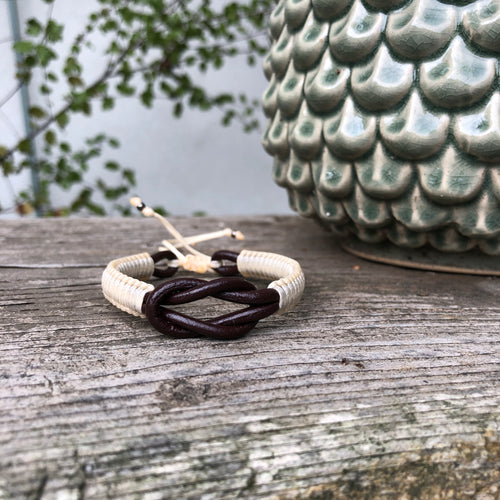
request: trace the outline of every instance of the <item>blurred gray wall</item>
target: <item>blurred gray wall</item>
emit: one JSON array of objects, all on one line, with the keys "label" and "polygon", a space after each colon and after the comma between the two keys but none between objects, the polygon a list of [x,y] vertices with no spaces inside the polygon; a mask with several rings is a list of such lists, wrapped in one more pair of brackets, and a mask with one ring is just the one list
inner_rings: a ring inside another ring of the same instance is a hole
[{"label": "blurred gray wall", "polygon": [[[265,153],[261,145],[261,131],[245,134],[238,122],[227,128],[220,125],[221,113],[217,110],[205,112],[187,110],[181,119],[172,118],[171,105],[167,100],[157,101],[152,110],[145,109],[137,100],[120,98],[112,112],[100,112],[97,105],[91,117],[75,116],[65,132],[65,139],[76,148],[88,137],[103,130],[121,141],[120,150],[110,150],[94,167],[96,174],[102,173],[102,162],[112,158],[134,169],[137,175],[137,193],[149,204],[160,205],[173,214],[190,215],[198,210],[212,215],[237,214],[289,213],[286,192],[274,184],[271,178],[272,158]],[[237,93],[244,92],[259,99],[267,85],[260,64],[250,69],[243,60],[231,60],[220,70],[201,76],[202,83],[215,91],[226,90]],[[95,7],[94,1],[55,0],[53,18],[65,23],[65,42],[58,47],[62,53],[70,40],[83,26],[88,12]],[[12,77],[15,67],[10,42],[3,41],[11,36],[6,0],[0,6],[0,98],[16,84]],[[3,143],[15,143],[16,130],[22,132],[21,106],[17,95],[0,112],[0,133]],[[17,0],[21,21],[32,16],[45,17],[48,6],[40,0]],[[104,62],[98,55],[98,47],[85,55],[84,64],[97,76]],[[8,205],[11,189],[0,176],[0,195],[3,207]],[[29,182],[29,175],[25,174],[13,180],[15,189]],[[54,190],[54,204],[69,198],[66,192]],[[62,103],[62,89],[53,98],[55,109]],[[34,103],[40,98],[31,86],[30,95]],[[266,123],[262,117],[262,128]]]}]

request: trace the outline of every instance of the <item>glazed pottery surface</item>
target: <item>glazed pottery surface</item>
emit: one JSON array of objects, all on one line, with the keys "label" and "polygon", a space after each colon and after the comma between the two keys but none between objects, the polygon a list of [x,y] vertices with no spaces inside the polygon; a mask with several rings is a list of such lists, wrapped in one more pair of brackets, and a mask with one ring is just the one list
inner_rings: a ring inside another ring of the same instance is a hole
[{"label": "glazed pottery surface", "polygon": [[408,0],[280,0],[270,18],[271,49],[265,60],[265,73],[270,83],[262,98],[268,125],[263,140],[265,149],[274,157],[273,176],[276,182],[288,190],[290,205],[302,215],[316,218],[325,226],[369,244],[392,244],[408,248],[432,247],[442,252],[463,252],[469,250],[500,257],[500,0],[464,1]]}]

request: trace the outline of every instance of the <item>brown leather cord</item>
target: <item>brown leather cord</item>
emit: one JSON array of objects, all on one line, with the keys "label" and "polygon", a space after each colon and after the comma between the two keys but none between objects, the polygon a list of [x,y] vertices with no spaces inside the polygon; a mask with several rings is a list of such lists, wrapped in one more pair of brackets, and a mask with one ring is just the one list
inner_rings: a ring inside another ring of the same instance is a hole
[{"label": "brown leather cord", "polygon": [[[220,261],[227,260],[232,262],[236,262],[239,254],[238,252],[231,251],[225,250],[221,250],[214,253],[211,257],[212,261]],[[237,265],[222,265],[214,269],[219,274],[223,276],[230,276],[238,274],[238,270]]]},{"label": "brown leather cord", "polygon": [[[208,281],[195,278],[180,278],[166,282],[147,294],[144,299],[142,310],[154,328],[163,333],[179,338],[203,336],[226,340],[235,339],[244,335],[254,327],[259,320],[272,314],[278,310],[280,297],[278,292],[273,289],[265,289],[257,290],[253,284],[239,277],[224,277]],[[203,321],[164,307],[166,305],[176,305],[192,302],[209,296],[232,302],[248,304],[250,307]]]},{"label": "brown leather cord", "polygon": [[[227,260],[231,262],[236,262],[239,253],[237,252],[225,250],[221,250],[214,253],[211,257],[212,261],[220,261]],[[153,275],[159,278],[167,278],[172,276],[177,272],[178,268],[169,266],[166,268],[161,268],[156,266]],[[222,265],[214,269],[217,273],[223,276],[232,276],[238,274],[238,269],[236,265]],[[155,264],[164,260],[173,260],[177,257],[170,251],[161,251],[151,255],[151,256]]]},{"label": "brown leather cord", "polygon": [[[174,238],[163,242],[162,251],[152,255],[146,252],[115,259],[109,263],[103,273],[101,282],[104,295],[113,305],[130,314],[147,317],[152,325],[161,332],[177,337],[207,336],[219,339],[232,339],[240,337],[253,328],[259,320],[279,311],[283,313],[291,309],[299,300],[304,289],[305,279],[298,262],[285,256],[273,253],[243,250],[239,253],[225,250],[217,251],[211,257],[193,248],[196,243],[223,236],[230,236],[239,240],[244,239],[242,234],[229,228],[186,238],[165,218],[143,203],[140,198],[134,197],[130,203],[148,217],[155,217]],[[207,297],[211,297],[249,306],[239,310],[203,321],[170,309],[164,306],[190,303]],[[153,276],[160,278],[171,278],[179,268],[201,274],[216,272],[223,277],[208,281],[192,278],[184,278],[168,281],[156,287],[152,284],[144,281]],[[255,286],[241,277],[235,277],[240,273],[246,276],[274,278],[268,288],[257,290]],[[157,264],[165,260],[164,266]]]},{"label": "brown leather cord", "polygon": [[[153,276],[160,278],[167,278],[173,276],[177,272],[178,268],[174,267],[167,266],[167,268],[161,268],[155,265]],[[151,257],[155,264],[163,260],[174,260],[176,257],[172,252],[168,251],[163,251],[155,253]]]}]

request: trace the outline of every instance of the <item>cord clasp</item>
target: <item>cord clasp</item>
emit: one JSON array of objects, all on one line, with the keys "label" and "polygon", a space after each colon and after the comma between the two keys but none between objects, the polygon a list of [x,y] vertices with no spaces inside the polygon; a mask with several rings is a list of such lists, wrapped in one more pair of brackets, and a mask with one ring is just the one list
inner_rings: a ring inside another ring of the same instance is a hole
[{"label": "cord clasp", "polygon": [[[162,240],[162,244],[159,248],[160,251],[169,251],[173,253],[177,259],[177,266],[186,270],[202,274],[209,272],[214,272],[214,268],[218,267],[219,263],[216,261],[212,261],[211,257],[195,249],[192,245],[200,242],[223,237],[230,237],[237,240],[244,240],[244,235],[239,231],[234,231],[230,228],[226,228],[218,231],[187,237],[185,237],[164,217],[149,207],[139,197],[132,197],[130,203],[135,207],[146,217],[153,217],[160,221],[165,228],[174,238],[167,240]],[[184,249],[187,253],[183,253],[178,249]]]}]

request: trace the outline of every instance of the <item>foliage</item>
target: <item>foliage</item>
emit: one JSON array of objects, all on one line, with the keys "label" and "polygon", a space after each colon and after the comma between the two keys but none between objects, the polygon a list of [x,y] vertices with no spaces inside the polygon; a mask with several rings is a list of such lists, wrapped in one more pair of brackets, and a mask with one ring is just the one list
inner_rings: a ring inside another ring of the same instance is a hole
[{"label": "foliage", "polygon": [[[210,0],[98,0],[98,8],[90,14],[84,27],[71,42],[67,53],[60,54],[65,26],[52,17],[54,0],[39,0],[48,4],[48,15],[46,20],[31,18],[26,21],[23,38],[14,45],[18,60],[16,88],[0,100],[0,108],[24,86],[31,84],[30,91],[38,93],[36,104],[29,109],[31,130],[12,147],[0,146],[0,167],[5,178],[29,168],[35,168],[40,184],[33,190],[17,194],[17,211],[24,214],[31,206],[45,214],[65,214],[81,211],[103,215],[104,209],[95,199],[119,200],[135,183],[134,171],[113,161],[103,161],[103,168],[117,176],[115,186],[107,185],[101,178],[89,185],[89,169],[95,160],[119,145],[117,139],[100,132],[87,140],[84,149],[74,151],[64,137],[64,132],[77,114],[90,115],[97,107],[107,112],[117,106],[117,97],[137,97],[149,109],[159,98],[171,100],[174,117],[180,117],[186,107],[208,110],[215,108],[222,110],[222,123],[227,125],[236,119],[240,119],[246,132],[257,126],[254,113],[257,103],[235,93],[222,93],[211,95],[193,79],[193,72],[204,72],[221,67],[228,58],[244,55],[250,65],[255,64],[257,56],[265,51],[266,36],[262,36],[272,0],[238,0],[217,6]],[[81,60],[86,50],[94,50],[96,39],[103,48],[103,68],[101,74],[90,80]],[[74,197],[66,207],[52,207],[50,193],[53,186],[72,191]],[[65,88],[63,98],[54,98],[61,88]],[[37,155],[33,155],[36,143]],[[54,102],[62,103],[58,108]]]}]

